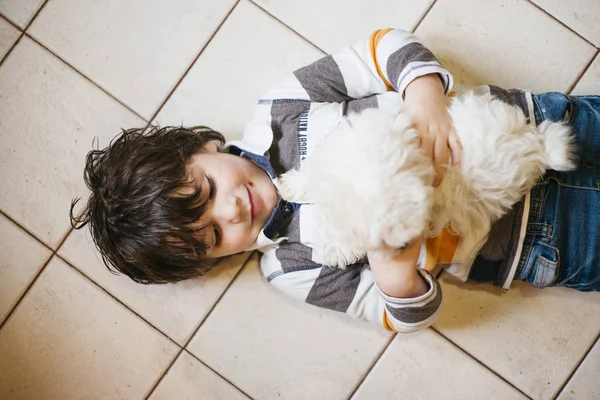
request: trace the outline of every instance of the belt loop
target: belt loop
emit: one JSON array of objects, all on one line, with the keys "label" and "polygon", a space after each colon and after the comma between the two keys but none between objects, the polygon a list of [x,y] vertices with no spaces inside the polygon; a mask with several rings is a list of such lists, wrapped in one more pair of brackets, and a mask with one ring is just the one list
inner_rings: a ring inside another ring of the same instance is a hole
[{"label": "belt loop", "polygon": [[543,114],[542,116],[541,108],[538,101],[536,97],[538,97],[536,95],[532,95],[532,97],[534,105],[534,112],[535,124],[538,125],[542,123],[544,119]]},{"label": "belt loop", "polygon": [[572,96],[567,96],[569,103],[566,108],[563,120],[569,124],[570,125],[574,125],[575,122],[578,114],[578,103],[576,98]]}]

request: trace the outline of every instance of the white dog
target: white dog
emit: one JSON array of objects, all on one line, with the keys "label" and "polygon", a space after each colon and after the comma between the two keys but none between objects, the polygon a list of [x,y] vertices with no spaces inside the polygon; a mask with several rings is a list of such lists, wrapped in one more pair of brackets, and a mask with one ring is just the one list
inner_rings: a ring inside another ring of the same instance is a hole
[{"label": "white dog", "polygon": [[570,130],[565,124],[546,121],[536,127],[527,124],[522,111],[490,96],[469,93],[453,99],[449,110],[463,147],[462,167],[448,167],[440,187],[433,188],[434,169],[432,161],[418,149],[417,135],[407,115],[371,109],[347,117],[324,139],[298,170],[290,170],[279,179],[279,190],[284,199],[295,202],[310,202],[316,205],[322,215],[321,233],[326,243],[323,248],[323,258],[326,265],[344,267],[358,261],[367,253],[384,247],[401,248],[420,234],[435,238],[445,226],[460,235],[472,229],[488,230],[492,222],[500,217],[526,194],[547,169],[568,170],[574,167]]}]

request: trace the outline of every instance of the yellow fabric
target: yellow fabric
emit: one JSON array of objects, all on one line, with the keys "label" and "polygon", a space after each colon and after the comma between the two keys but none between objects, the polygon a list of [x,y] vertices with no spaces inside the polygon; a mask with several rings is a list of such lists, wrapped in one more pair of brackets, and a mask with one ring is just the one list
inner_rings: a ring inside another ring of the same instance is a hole
[{"label": "yellow fabric", "polygon": [[[452,263],[454,255],[457,249],[459,243],[460,237],[451,233],[448,229],[444,229],[440,235],[434,238],[426,239],[426,262],[425,269],[429,272],[433,274],[438,264],[448,264]],[[383,311],[382,326],[389,331],[398,332],[389,318],[386,310]]]},{"label": "yellow fabric", "polygon": [[378,74],[385,84],[388,91],[394,90],[393,87],[387,79],[383,74],[379,65],[376,54],[377,46],[382,38],[389,32],[393,30],[391,27],[386,29],[382,29],[374,31],[370,38],[370,52],[375,66]]},{"label": "yellow fabric", "polygon": [[425,269],[429,272],[433,272],[438,264],[451,264],[458,245],[460,237],[451,233],[448,229],[444,229],[439,236],[432,238],[426,239],[426,262]]},{"label": "yellow fabric", "polygon": [[386,310],[384,310],[383,315],[383,319],[382,324],[385,330],[389,331],[396,332],[394,326],[390,320],[387,314]]}]

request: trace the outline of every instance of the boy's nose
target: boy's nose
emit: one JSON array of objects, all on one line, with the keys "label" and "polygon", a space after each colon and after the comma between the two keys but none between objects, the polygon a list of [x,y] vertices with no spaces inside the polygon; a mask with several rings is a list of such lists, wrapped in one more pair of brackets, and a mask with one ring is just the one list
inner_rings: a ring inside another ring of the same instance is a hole
[{"label": "boy's nose", "polygon": [[242,205],[241,200],[238,196],[233,196],[227,209],[226,219],[231,223],[237,223],[241,222],[242,218]]}]

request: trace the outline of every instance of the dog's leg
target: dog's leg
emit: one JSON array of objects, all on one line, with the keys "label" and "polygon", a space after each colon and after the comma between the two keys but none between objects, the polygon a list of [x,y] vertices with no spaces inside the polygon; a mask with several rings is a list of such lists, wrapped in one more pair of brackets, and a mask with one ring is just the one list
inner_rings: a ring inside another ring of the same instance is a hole
[{"label": "dog's leg", "polygon": [[355,263],[365,256],[365,254],[356,252],[351,248],[349,246],[338,243],[333,239],[323,246],[323,255],[324,264],[331,267],[336,267],[344,270],[346,267]]}]

